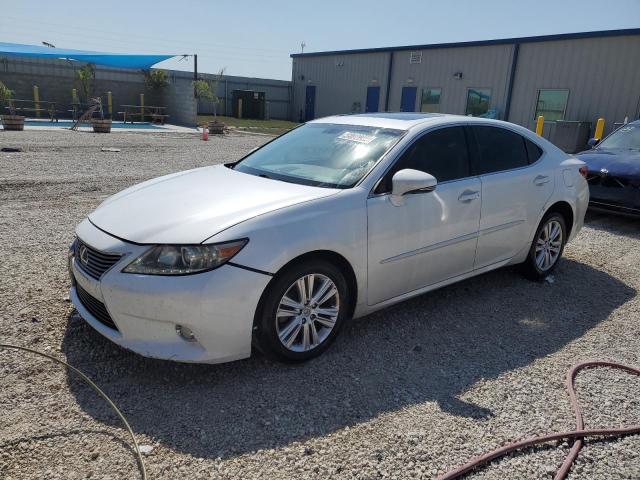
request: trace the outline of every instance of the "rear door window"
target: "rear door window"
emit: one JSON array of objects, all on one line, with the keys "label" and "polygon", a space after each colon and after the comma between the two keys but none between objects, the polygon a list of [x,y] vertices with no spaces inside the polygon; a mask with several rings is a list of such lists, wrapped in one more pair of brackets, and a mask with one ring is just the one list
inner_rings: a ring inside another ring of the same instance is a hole
[{"label": "rear door window", "polygon": [[524,138],[520,135],[509,130],[499,127],[474,125],[471,130],[474,132],[478,148],[478,153],[472,161],[472,174],[479,175],[509,170],[526,166],[529,164],[529,155],[526,148]]},{"label": "rear door window", "polygon": [[529,164],[535,163],[542,155],[543,151],[540,147],[530,140],[525,138],[524,140],[527,151],[528,156]]}]

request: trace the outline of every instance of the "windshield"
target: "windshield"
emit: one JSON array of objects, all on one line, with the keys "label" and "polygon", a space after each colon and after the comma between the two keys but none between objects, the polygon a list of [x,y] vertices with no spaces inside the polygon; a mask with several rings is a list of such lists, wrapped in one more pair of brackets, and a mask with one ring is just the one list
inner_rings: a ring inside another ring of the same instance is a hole
[{"label": "windshield", "polygon": [[353,186],[369,172],[380,158],[397,142],[405,131],[399,130],[365,126],[312,123],[297,128],[250,154],[232,168],[241,172],[258,175],[294,183],[333,188],[349,188]]},{"label": "windshield", "polygon": [[640,125],[626,125],[614,132],[602,141],[598,146],[598,148],[611,149],[640,149]]}]

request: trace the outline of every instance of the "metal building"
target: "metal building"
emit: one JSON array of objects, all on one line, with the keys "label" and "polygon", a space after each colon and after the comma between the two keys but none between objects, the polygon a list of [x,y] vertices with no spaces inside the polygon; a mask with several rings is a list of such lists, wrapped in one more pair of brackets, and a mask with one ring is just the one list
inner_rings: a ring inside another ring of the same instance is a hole
[{"label": "metal building", "polygon": [[386,111],[421,111],[486,116],[507,120],[533,129],[538,115],[543,115],[547,121],[574,120],[595,123],[598,117],[605,117],[608,132],[616,122],[640,117],[640,28],[456,43],[422,45],[296,54],[292,54],[293,120],[305,120],[340,113]]}]

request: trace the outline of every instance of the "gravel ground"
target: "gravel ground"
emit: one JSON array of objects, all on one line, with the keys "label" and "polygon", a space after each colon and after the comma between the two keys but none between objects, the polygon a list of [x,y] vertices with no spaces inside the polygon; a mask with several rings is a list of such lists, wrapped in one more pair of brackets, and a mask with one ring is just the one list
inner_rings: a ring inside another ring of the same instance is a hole
[{"label": "gravel ground", "polygon": [[[265,137],[234,135],[203,142],[193,135],[112,133],[104,136],[63,131],[0,133],[0,146],[20,146],[23,153],[0,153],[0,238],[5,251],[0,264],[0,340],[32,347],[62,357],[94,379],[125,412],[141,444],[153,447],[145,460],[151,478],[287,479],[292,478],[431,478],[511,439],[574,428],[573,416],[563,384],[566,369],[580,360],[605,359],[640,366],[640,221],[591,214],[583,231],[568,248],[552,282],[534,283],[524,280],[515,269],[504,269],[439,290],[350,323],[327,354],[304,365],[282,365],[259,356],[226,365],[184,365],[142,358],[108,342],[78,318],[67,298],[66,250],[76,225],[107,196],[137,182],[167,173],[233,159],[265,141]],[[0,477],[7,479],[139,478],[128,436],[104,402],[89,388],[58,366],[28,354],[0,351]],[[602,369],[584,372],[576,381],[588,428],[640,424],[640,378]],[[571,479],[640,479],[640,434],[621,439],[588,441],[571,473]],[[566,443],[546,445],[510,456],[468,476],[475,479],[551,478],[569,448]],[[99,152],[102,146],[121,148],[119,153]]]}]

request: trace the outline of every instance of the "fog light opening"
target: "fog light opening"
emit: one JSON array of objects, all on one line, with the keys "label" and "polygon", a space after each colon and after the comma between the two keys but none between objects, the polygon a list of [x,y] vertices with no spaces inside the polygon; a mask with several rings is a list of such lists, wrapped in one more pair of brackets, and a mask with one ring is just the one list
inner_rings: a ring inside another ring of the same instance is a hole
[{"label": "fog light opening", "polygon": [[187,327],[179,325],[176,325],[176,331],[179,336],[186,341],[191,342],[195,342],[196,340],[195,334],[194,334],[192,330]]}]

